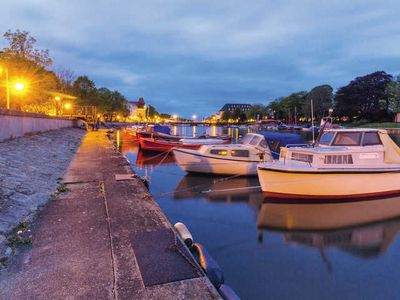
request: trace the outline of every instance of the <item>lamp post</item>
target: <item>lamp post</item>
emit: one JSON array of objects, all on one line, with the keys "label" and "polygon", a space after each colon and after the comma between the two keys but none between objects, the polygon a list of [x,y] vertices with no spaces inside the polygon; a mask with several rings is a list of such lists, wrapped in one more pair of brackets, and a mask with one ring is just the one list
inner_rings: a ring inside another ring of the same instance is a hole
[{"label": "lamp post", "polygon": [[0,67],[0,73],[2,73],[1,71],[5,70],[4,71],[6,80],[6,108],[9,109],[10,109],[10,98],[9,81],[8,68],[6,67]]}]

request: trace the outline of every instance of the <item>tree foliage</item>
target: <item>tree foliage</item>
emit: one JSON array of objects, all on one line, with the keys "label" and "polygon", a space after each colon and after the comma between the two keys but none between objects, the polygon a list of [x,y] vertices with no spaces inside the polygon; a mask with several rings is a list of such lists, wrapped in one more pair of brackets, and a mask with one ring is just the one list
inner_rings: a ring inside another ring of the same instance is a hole
[{"label": "tree foliage", "polygon": [[388,84],[390,83],[392,76],[383,71],[379,71],[360,77],[358,77],[353,80],[346,86],[340,88],[337,92],[334,98],[335,104],[335,114],[342,116],[347,116],[353,119],[363,119],[375,121],[376,120],[381,120],[388,116],[389,100],[386,90]]},{"label": "tree foliage", "polygon": [[17,30],[13,32],[9,30],[2,36],[7,40],[9,44],[8,48],[3,49],[6,54],[18,59],[19,58],[23,58],[32,62],[38,66],[45,68],[51,66],[52,62],[49,53],[49,49],[42,49],[42,50],[34,48],[34,44],[36,43],[36,39],[31,36],[28,31],[23,31]]},{"label": "tree foliage", "polygon": [[266,106],[265,106],[261,104],[255,104],[250,107],[250,108],[246,113],[247,120],[248,119],[260,120],[263,119],[268,114]]},{"label": "tree foliage", "polygon": [[305,116],[311,117],[311,101],[313,105],[314,117],[318,120],[327,115],[329,108],[333,108],[333,88],[329,85],[322,85],[320,86],[314,87],[311,91],[306,94],[305,99],[305,105],[303,111]]},{"label": "tree foliage", "polygon": [[387,85],[386,92],[388,96],[388,106],[389,112],[394,113],[400,113],[400,75],[399,75]]}]

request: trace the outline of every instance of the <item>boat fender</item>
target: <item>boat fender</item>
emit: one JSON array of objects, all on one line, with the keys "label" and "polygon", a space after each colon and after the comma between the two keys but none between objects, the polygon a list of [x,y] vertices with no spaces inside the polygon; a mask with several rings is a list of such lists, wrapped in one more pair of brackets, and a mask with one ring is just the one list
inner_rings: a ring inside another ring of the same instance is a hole
[{"label": "boat fender", "polygon": [[146,176],[142,176],[144,177],[140,177],[140,179],[147,189],[149,189],[149,178]]},{"label": "boat fender", "polygon": [[213,285],[218,289],[224,282],[224,276],[221,268],[220,267],[217,263],[206,250],[203,246],[197,243],[193,243],[192,249],[191,249],[194,254],[197,255],[200,265]]},{"label": "boat fender", "polygon": [[222,284],[218,290],[219,293],[224,300],[240,300],[240,297],[235,293],[231,287],[225,284]]},{"label": "boat fender", "polygon": [[193,238],[190,232],[187,227],[183,223],[179,222],[175,224],[174,227],[177,231],[180,237],[188,248],[191,248],[193,244]]}]

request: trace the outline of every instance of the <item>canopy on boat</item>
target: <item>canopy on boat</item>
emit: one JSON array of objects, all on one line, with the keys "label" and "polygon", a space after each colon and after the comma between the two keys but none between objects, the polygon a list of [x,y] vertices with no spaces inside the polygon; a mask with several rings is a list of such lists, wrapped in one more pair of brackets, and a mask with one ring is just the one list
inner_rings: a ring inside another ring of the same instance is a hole
[{"label": "canopy on boat", "polygon": [[156,132],[167,134],[171,134],[171,128],[169,126],[161,125],[156,125],[158,124],[154,125],[153,131],[154,130]]},{"label": "canopy on boat", "polygon": [[400,164],[400,149],[397,145],[392,139],[389,135],[386,130],[379,130],[379,135],[384,147],[385,153],[385,155],[384,159],[385,163],[394,164]]},{"label": "canopy on boat", "polygon": [[278,159],[279,158],[279,154],[280,148],[285,146],[289,144],[304,144],[304,139],[299,134],[275,132],[265,131],[258,132],[264,136],[271,151],[272,155],[274,159]]}]

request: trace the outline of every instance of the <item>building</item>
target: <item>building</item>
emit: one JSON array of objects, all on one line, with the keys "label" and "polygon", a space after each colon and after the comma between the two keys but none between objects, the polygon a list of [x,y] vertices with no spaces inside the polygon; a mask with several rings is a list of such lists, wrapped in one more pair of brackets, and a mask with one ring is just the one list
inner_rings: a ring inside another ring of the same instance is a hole
[{"label": "building", "polygon": [[232,104],[226,104],[220,109],[220,113],[223,112],[229,111],[232,112],[238,109],[241,111],[245,112],[249,110],[251,107],[251,105],[249,104],[244,104],[234,103]]},{"label": "building", "polygon": [[219,118],[221,118],[224,112],[228,112],[226,111],[233,112],[239,110],[242,112],[246,112],[250,109],[252,105],[251,104],[235,103],[228,103],[230,104],[225,104],[219,111]]},{"label": "building", "polygon": [[133,120],[142,121],[144,121],[146,118],[146,104],[144,98],[139,98],[138,101],[128,101],[128,107],[130,111],[130,113],[129,118]]}]

